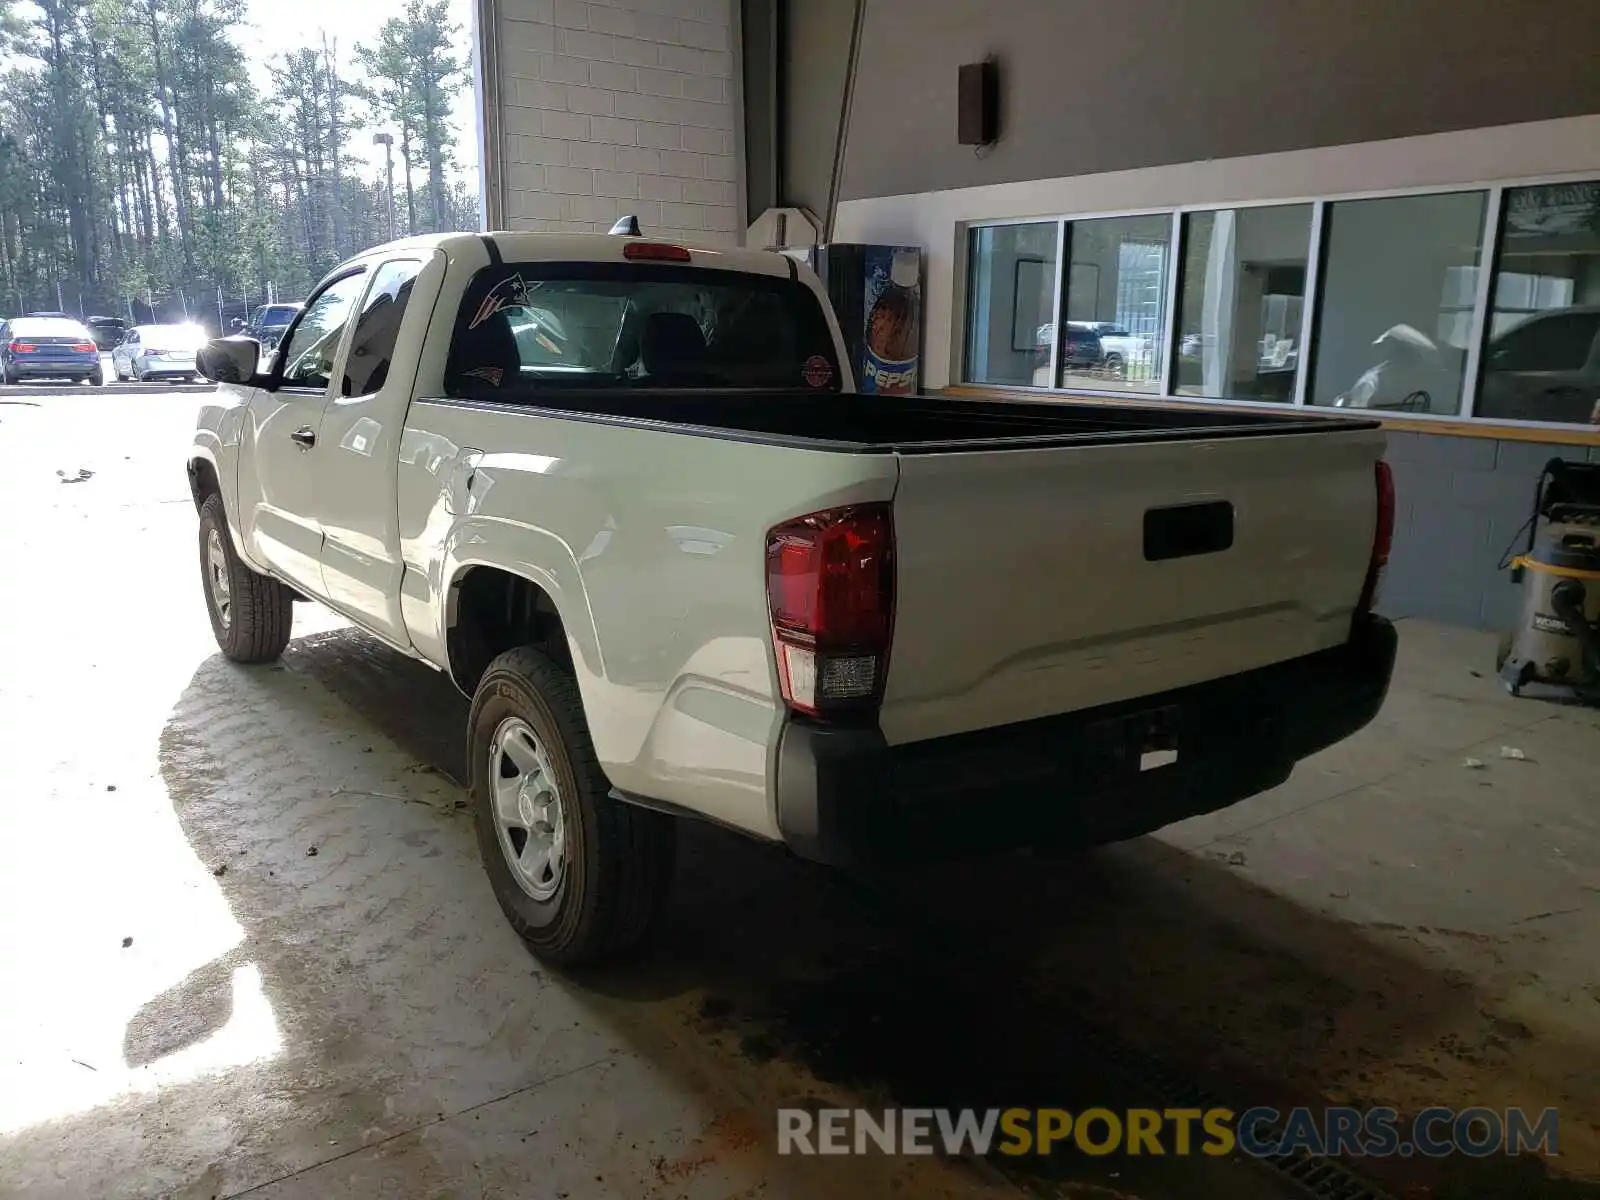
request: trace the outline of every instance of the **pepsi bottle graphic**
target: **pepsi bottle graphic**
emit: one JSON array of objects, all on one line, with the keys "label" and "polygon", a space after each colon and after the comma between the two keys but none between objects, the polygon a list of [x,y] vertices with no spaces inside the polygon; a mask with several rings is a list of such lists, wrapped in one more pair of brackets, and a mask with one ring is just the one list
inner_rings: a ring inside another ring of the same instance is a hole
[{"label": "pepsi bottle graphic", "polygon": [[920,254],[915,249],[897,250],[868,264],[866,287],[866,331],[861,392],[901,395],[914,393],[917,387],[920,332]]}]

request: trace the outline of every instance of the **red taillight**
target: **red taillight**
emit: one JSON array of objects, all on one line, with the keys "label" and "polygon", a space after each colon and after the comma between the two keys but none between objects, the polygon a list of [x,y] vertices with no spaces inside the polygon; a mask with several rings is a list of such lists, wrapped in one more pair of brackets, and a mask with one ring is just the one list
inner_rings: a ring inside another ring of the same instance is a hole
[{"label": "red taillight", "polygon": [[631,241],[624,245],[623,252],[625,259],[632,261],[660,261],[686,263],[691,262],[691,252],[684,247],[661,243]]},{"label": "red taillight", "polygon": [[30,353],[35,352],[36,346],[31,343],[20,341],[11,341],[10,348],[13,353]]},{"label": "red taillight", "polygon": [[1375,477],[1377,500],[1376,522],[1368,571],[1357,609],[1358,614],[1370,612],[1375,601],[1378,587],[1389,559],[1393,539],[1396,503],[1392,471],[1387,461],[1379,460],[1375,465]]},{"label": "red taillight", "polygon": [[886,504],[867,504],[818,512],[777,526],[768,533],[766,552],[768,598],[780,684],[786,704],[799,711],[818,717],[875,706],[882,697],[892,633],[894,609],[894,541],[890,507]]},{"label": "red taillight", "polygon": [[71,345],[71,349],[76,352],[89,353],[96,351],[97,347],[93,342],[87,342],[85,343],[75,343]]}]

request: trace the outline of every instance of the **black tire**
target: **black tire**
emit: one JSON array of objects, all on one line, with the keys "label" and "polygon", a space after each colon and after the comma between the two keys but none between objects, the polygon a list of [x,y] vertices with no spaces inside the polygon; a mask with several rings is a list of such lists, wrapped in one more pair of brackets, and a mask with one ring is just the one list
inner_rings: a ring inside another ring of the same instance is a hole
[{"label": "black tire", "polygon": [[[207,610],[217,644],[227,659],[243,663],[259,663],[277,660],[290,639],[293,610],[290,590],[276,580],[253,571],[238,558],[229,532],[222,497],[213,493],[201,505],[199,527],[199,559]],[[210,538],[215,531],[224,561],[229,601],[226,616],[221,612],[212,582]]]},{"label": "black tire", "polygon": [[[496,898],[515,931],[542,961],[569,968],[622,957],[645,941],[665,905],[675,862],[676,830],[673,818],[611,799],[609,781],[598,764],[575,680],[540,649],[524,646],[494,658],[475,691],[468,727],[469,779],[479,849]],[[521,886],[502,848],[494,801],[491,748],[497,732],[510,717],[526,722],[544,750],[556,785],[565,833],[564,869],[552,895],[542,901]]]},{"label": "black tire", "polygon": [[86,382],[91,386],[98,387],[103,386],[104,382],[103,372],[98,370],[86,378]]}]

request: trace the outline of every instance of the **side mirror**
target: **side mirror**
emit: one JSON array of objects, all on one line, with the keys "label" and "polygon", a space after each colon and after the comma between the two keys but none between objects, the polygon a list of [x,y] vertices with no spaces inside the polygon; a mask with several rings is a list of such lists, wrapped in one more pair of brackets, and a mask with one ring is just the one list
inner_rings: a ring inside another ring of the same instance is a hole
[{"label": "side mirror", "polygon": [[201,375],[211,381],[224,384],[248,384],[255,378],[260,358],[260,345],[252,339],[237,336],[209,340],[196,354],[196,367]]}]

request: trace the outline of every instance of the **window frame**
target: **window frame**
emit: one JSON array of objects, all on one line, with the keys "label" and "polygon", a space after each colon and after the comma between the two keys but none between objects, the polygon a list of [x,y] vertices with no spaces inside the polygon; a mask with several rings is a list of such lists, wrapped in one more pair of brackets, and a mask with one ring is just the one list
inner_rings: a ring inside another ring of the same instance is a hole
[{"label": "window frame", "polygon": [[[1421,424],[1472,425],[1558,433],[1597,432],[1594,424],[1480,417],[1475,413],[1486,367],[1487,346],[1506,223],[1506,196],[1511,190],[1566,184],[1600,184],[1600,172],[1588,170],[1526,177],[1343,192],[1117,208],[1079,212],[958,221],[956,291],[960,319],[950,322],[961,349],[953,360],[959,387],[994,387],[971,379],[967,348],[973,318],[971,276],[974,233],[981,228],[1055,222],[1057,275],[1051,322],[1057,333],[1051,349],[1050,385],[1006,385],[1005,390],[1038,394],[1041,399],[1073,395],[1136,402],[1213,405],[1280,412],[1309,407],[1309,391],[1316,352],[1315,335],[1323,301],[1323,269],[1328,231],[1327,206],[1343,201],[1473,193],[1485,193],[1483,225],[1479,240],[1482,268],[1478,272],[1469,325],[1460,409],[1455,413],[1379,414],[1385,419]],[[1181,395],[1174,390],[1178,332],[1176,318],[1182,264],[1186,253],[1184,219],[1188,214],[1303,204],[1312,208],[1306,269],[1306,300],[1302,307],[1300,345],[1292,404]],[[1144,393],[1123,389],[1060,386],[1060,361],[1066,262],[1072,223],[1109,218],[1168,215],[1172,218],[1168,262],[1169,276],[1158,339],[1166,348],[1159,389]]]},{"label": "window frame", "polygon": [[352,334],[354,321],[347,319],[334,352],[328,382],[321,388],[285,383],[283,374],[289,360],[288,350],[303,321],[318,300],[335,286],[355,276],[367,276],[352,305],[356,316],[370,284],[372,266],[368,260],[350,264],[325,280],[308,298],[282,335],[273,351],[275,360],[268,390],[293,396],[326,397],[332,392],[336,375],[343,364],[347,343]]},{"label": "window frame", "polygon": [[[389,377],[386,372],[384,383],[377,388],[359,393],[345,392],[345,386],[348,381],[349,358],[354,348],[353,339],[367,310],[367,305],[382,273],[386,268],[404,263],[414,265],[417,269],[408,282],[413,286],[428,266],[428,257],[416,254],[398,254],[378,260],[366,267],[367,280],[355,305],[355,314],[349,329],[350,344],[342,347],[343,352],[336,362],[338,381],[337,395],[341,399],[357,400],[377,395],[387,383]],[[408,294],[405,304],[405,310],[401,315],[401,326],[410,312]],[[284,341],[288,341],[292,331],[286,331]],[[302,311],[309,309],[311,300]],[[334,382],[330,377],[330,389]]]}]

